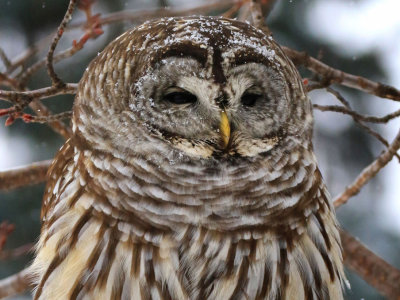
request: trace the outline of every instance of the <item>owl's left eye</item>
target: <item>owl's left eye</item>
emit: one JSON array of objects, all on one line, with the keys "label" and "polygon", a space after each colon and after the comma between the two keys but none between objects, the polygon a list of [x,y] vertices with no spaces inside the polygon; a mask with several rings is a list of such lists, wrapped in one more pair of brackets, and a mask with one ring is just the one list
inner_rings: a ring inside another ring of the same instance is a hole
[{"label": "owl's left eye", "polygon": [[245,93],[241,98],[241,102],[243,106],[251,107],[254,106],[259,99],[263,96],[255,93]]},{"label": "owl's left eye", "polygon": [[194,95],[188,92],[183,90],[178,90],[180,91],[173,91],[164,95],[163,98],[163,100],[171,103],[180,105],[183,104],[189,104],[194,103],[197,101],[197,97]]}]

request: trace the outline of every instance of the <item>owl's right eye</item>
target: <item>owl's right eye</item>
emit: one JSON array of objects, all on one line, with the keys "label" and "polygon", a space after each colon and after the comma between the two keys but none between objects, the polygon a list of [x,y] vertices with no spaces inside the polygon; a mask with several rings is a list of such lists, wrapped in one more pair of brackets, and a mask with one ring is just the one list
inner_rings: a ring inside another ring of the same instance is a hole
[{"label": "owl's right eye", "polygon": [[195,103],[197,101],[197,97],[194,95],[184,90],[180,89],[179,90],[175,90],[168,93],[163,96],[163,100],[178,105]]}]

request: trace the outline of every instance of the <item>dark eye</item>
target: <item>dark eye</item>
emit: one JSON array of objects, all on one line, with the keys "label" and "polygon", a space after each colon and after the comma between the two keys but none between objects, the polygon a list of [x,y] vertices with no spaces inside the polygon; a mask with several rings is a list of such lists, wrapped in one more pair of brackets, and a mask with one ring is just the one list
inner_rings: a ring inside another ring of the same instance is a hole
[{"label": "dark eye", "polygon": [[194,103],[197,101],[197,97],[194,95],[188,92],[184,91],[176,91],[174,92],[169,93],[165,95],[164,94],[163,100],[175,104],[187,104]]},{"label": "dark eye", "polygon": [[254,106],[257,101],[258,100],[262,98],[262,95],[257,94],[253,93],[244,93],[246,94],[242,95],[241,100],[242,105],[250,107]]}]

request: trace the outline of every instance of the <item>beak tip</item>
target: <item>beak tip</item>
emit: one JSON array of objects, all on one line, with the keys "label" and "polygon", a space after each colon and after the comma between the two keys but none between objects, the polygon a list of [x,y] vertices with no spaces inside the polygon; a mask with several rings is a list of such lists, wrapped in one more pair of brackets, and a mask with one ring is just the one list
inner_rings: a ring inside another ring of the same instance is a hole
[{"label": "beak tip", "polygon": [[225,148],[228,146],[230,138],[231,132],[229,120],[225,111],[224,110],[220,112],[222,113],[221,114],[220,131],[223,143]]}]

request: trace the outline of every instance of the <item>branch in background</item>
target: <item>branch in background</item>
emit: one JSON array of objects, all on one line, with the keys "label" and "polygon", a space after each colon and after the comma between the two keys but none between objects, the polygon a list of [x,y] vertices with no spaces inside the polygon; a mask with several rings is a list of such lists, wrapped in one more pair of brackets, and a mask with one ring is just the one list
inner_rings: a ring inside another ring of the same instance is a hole
[{"label": "branch in background", "polygon": [[[374,137],[384,145],[389,148],[389,142],[384,138],[377,132],[363,122],[366,122],[360,118],[367,118],[370,116],[356,115],[351,115],[355,123],[363,129],[369,134]],[[351,111],[352,110],[349,102],[337,91],[327,86],[326,91],[327,91],[336,97],[345,107],[346,108]],[[393,115],[396,115],[396,112],[395,112],[386,116],[385,117],[389,116],[390,119]],[[399,161],[400,163],[400,155],[396,153],[395,155]]]},{"label": "branch in background", "polygon": [[[338,106],[333,105],[333,106],[328,105],[324,106],[324,105],[313,104],[313,108],[325,112],[327,111],[338,112],[352,116],[353,120],[369,134],[374,137],[387,147],[389,147],[388,141],[384,138],[377,132],[372,129],[368,126],[361,121],[369,122],[380,123],[385,123],[397,117],[400,112],[400,110],[393,113],[380,118],[378,117],[361,115],[354,111],[350,109],[344,107]],[[395,154],[400,163],[400,155],[396,153]]]},{"label": "branch in background", "polygon": [[242,5],[242,2],[237,2],[229,9],[220,16],[222,16],[226,18],[234,18],[234,15],[236,15],[240,9]]},{"label": "branch in background", "polygon": [[14,249],[8,250],[4,250],[0,251],[0,261],[11,260],[9,259],[14,259],[27,254],[33,250],[34,244],[35,243],[30,243],[23,245]]},{"label": "branch in background", "polygon": [[[17,68],[22,66],[32,57],[39,51],[39,47],[35,46],[39,43],[36,44],[28,49],[21,55],[13,61],[12,60],[11,64],[9,68],[7,68],[6,73],[9,74],[13,73]],[[41,43],[42,47],[44,46],[44,43]]]},{"label": "branch in background", "polygon": [[[54,115],[52,113],[41,101],[37,100],[38,101],[34,101],[29,104],[30,108],[34,110],[37,115],[43,118],[46,118],[47,122],[46,123],[57,133],[64,137],[64,139],[68,139],[71,136],[72,132],[71,128],[63,123],[61,120],[64,119],[64,114],[69,114],[69,112],[66,112]],[[26,122],[32,122],[28,119],[22,119]],[[22,117],[26,116],[30,116],[31,115],[23,114]]]},{"label": "branch in background", "polygon": [[[98,26],[126,21],[135,22],[140,22],[152,18],[174,16],[180,16],[196,14],[205,14],[211,11],[224,9],[229,6],[241,2],[236,0],[226,0],[222,1],[218,1],[193,8],[185,9],[159,8],[150,10],[130,11],[126,10],[126,11],[108,14],[101,18],[96,15],[93,17],[98,17]],[[46,45],[51,38],[56,33],[52,33],[34,44],[33,46],[28,49],[18,58],[14,61],[10,61],[11,65],[7,70],[6,74],[10,74],[17,68],[25,63],[30,58]],[[53,63],[72,56],[71,52],[78,50],[76,47],[72,47],[53,56]],[[24,73],[28,72],[27,78],[33,73],[47,63],[47,57],[32,66],[33,70],[22,72],[18,77],[24,78]],[[83,28],[88,28],[88,18],[85,21],[66,26],[65,31]]]},{"label": "branch in background", "polygon": [[258,28],[260,28],[264,26],[264,17],[261,6],[261,5],[262,4],[255,0],[251,0],[253,1],[250,1],[250,8],[252,20],[252,25]]},{"label": "branch in background", "polygon": [[14,231],[15,227],[15,225],[14,224],[10,224],[6,221],[4,221],[0,223],[0,252],[1,252],[7,240],[9,235]]},{"label": "branch in background", "polygon": [[6,69],[9,69],[10,68],[12,64],[8,57],[7,56],[2,48],[0,48],[0,58],[4,65],[5,65]]},{"label": "branch in background", "polygon": [[77,0],[70,0],[68,8],[61,23],[58,28],[56,35],[54,37],[49,49],[47,56],[47,65],[48,73],[50,77],[52,82],[52,86],[59,88],[63,88],[65,84],[58,76],[55,72],[53,64],[53,57],[55,49],[64,32],[66,26],[71,19]]},{"label": "branch in background", "polygon": [[39,99],[45,99],[54,96],[64,94],[75,94],[77,90],[77,84],[70,83],[63,86],[65,87],[59,88],[54,86],[28,91],[18,92],[20,91],[10,91],[0,90],[0,99],[4,100],[18,104],[23,104],[27,105],[28,104],[36,98]]},{"label": "branch in background", "polygon": [[[326,90],[330,93],[335,96],[335,98],[341,102],[345,106],[324,106],[316,104],[313,104],[313,107],[321,111],[328,111],[339,112],[350,115],[353,119],[355,123],[363,129],[369,134],[374,137],[384,145],[389,148],[389,142],[384,138],[377,132],[363,122],[386,123],[400,115],[400,110],[394,112],[383,117],[367,116],[362,115],[358,113],[351,109],[350,103],[337,91],[331,88],[327,87]],[[318,83],[313,83],[312,86],[319,86],[318,89],[323,87]],[[395,154],[400,163],[400,155],[396,153]]]},{"label": "branch in background", "polygon": [[388,114],[382,117],[371,116],[367,116],[360,114],[355,111],[342,106],[330,105],[323,106],[323,105],[314,104],[313,107],[321,111],[326,111],[337,112],[355,117],[360,120],[363,121],[373,123],[386,123],[400,116],[400,110],[395,111],[395,112]]},{"label": "branch in background", "polygon": [[346,203],[348,199],[354,196],[359,193],[360,189],[381,170],[393,157],[396,153],[400,147],[400,130],[392,143],[382,154],[367,167],[363,170],[352,184],[346,187],[345,191],[339,196],[334,199],[334,206],[338,207]]},{"label": "branch in background", "polygon": [[400,271],[389,264],[371,251],[365,246],[345,231],[341,231],[341,238],[344,251],[344,261],[346,266],[357,273],[362,278],[372,286],[374,287],[384,295],[390,299],[400,300]]},{"label": "branch in background", "polygon": [[27,268],[20,272],[4,279],[0,280],[0,299],[16,295],[25,292],[31,285],[30,281],[29,269]]},{"label": "branch in background", "polygon": [[360,76],[353,75],[331,67],[308,55],[307,53],[294,50],[287,47],[282,47],[282,48],[296,66],[302,65],[311,71],[316,73],[322,76],[326,82],[325,85],[329,85],[335,83],[343,85],[352,88],[357,89],[376,96],[393,100],[400,101],[400,91],[393,87],[381,83],[375,82]]},{"label": "branch in background", "polygon": [[[374,137],[384,145],[388,148],[390,145],[388,141],[379,134],[379,133],[372,129],[368,126],[363,123],[363,122],[356,119],[355,120],[354,120],[356,123],[358,125],[366,131],[366,133],[367,133]],[[400,163],[400,155],[397,153],[394,154],[399,161]]]},{"label": "branch in background", "polygon": [[77,89],[77,84],[66,84],[61,88],[54,86],[31,91],[20,92],[14,91],[6,91],[0,90],[0,99],[6,99],[17,104],[7,109],[0,109],[0,116],[9,116],[6,120],[6,126],[11,125],[16,119],[21,118],[26,122],[34,119],[31,115],[23,114],[22,111],[28,104],[39,116],[47,118],[49,124],[53,130],[61,135],[67,140],[71,134],[71,129],[62,123],[60,119],[64,118],[69,112],[57,115],[52,115],[50,111],[39,99],[42,99],[61,94],[75,94]]},{"label": "branch in background", "polygon": [[[21,84],[25,85],[31,76],[41,68],[47,65],[47,58],[43,58],[43,59],[35,63],[19,75],[19,80]],[[71,47],[61,52],[56,54],[53,59],[53,63],[56,63],[64,59],[68,58],[72,56],[82,48],[75,47]]]},{"label": "branch in background", "polygon": [[27,123],[52,123],[61,120],[66,119],[70,119],[72,116],[72,111],[66,111],[58,114],[54,114],[46,116],[36,116],[28,114],[23,114],[21,118]]},{"label": "branch in background", "polygon": [[[82,49],[83,49],[84,45],[88,40],[92,38],[96,38],[103,33],[98,22],[99,15],[92,16],[91,14],[87,12],[87,18],[86,33],[82,36],[78,42],[75,39],[73,42],[73,46],[54,55],[53,59],[53,63],[56,63],[62,60],[73,56],[77,52]],[[25,85],[26,83],[32,75],[47,64],[47,58],[43,58],[43,59],[37,62],[24,71],[19,74],[19,78],[20,84]]]},{"label": "branch in background", "polygon": [[0,86],[2,85],[13,89],[17,89],[20,88],[21,84],[16,79],[12,78],[6,74],[0,72]]},{"label": "branch in background", "polygon": [[37,184],[45,181],[48,168],[50,167],[52,160],[42,161],[33,163],[29,165],[16,168],[5,171],[0,172],[0,190],[6,191],[20,187],[25,186]]},{"label": "branch in background", "polygon": [[[102,25],[117,23],[126,21],[131,22],[142,22],[146,20],[162,17],[184,16],[191,15],[198,15],[207,14],[212,11],[220,10],[224,10],[241,1],[233,0],[221,0],[190,8],[180,9],[165,7],[167,8],[160,8],[145,10],[127,10],[108,14],[99,19],[99,24]],[[68,26],[68,29],[73,29],[82,27],[86,22],[77,22],[79,23],[72,24]]]}]

